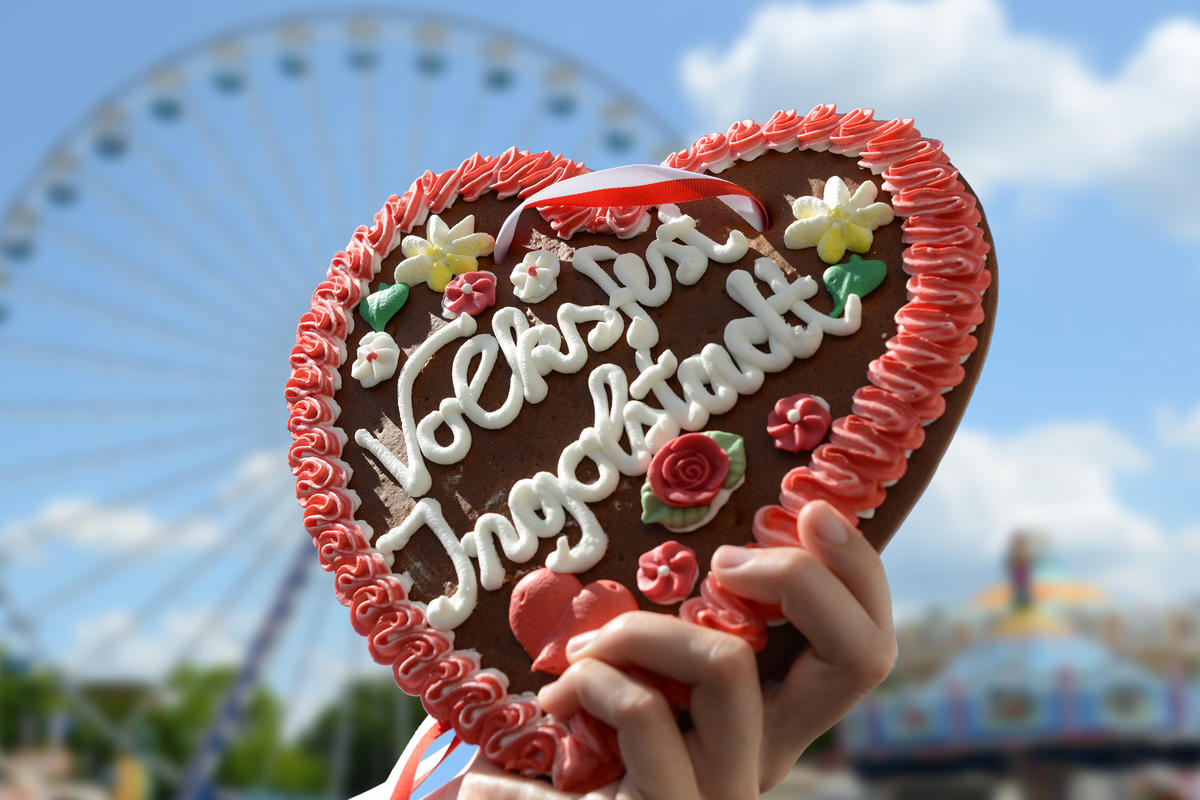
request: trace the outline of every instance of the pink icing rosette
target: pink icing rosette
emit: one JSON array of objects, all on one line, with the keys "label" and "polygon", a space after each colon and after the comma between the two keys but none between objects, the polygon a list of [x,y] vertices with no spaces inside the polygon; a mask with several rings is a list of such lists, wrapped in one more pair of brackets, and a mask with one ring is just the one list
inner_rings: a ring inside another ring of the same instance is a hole
[{"label": "pink icing rosette", "polygon": [[695,551],[675,541],[666,541],[639,557],[636,580],[638,588],[645,597],[656,604],[665,605],[680,602],[690,595],[697,579],[699,567]]},{"label": "pink icing rosette", "polygon": [[488,271],[474,271],[461,274],[453,279],[447,284],[443,298],[443,307],[455,317],[464,313],[474,317],[496,303],[496,276]]},{"label": "pink icing rosette", "polygon": [[777,401],[767,420],[767,432],[772,437],[777,448],[791,452],[810,450],[820,444],[829,430],[832,419],[827,405],[815,396],[801,393],[782,398]]},{"label": "pink icing rosette", "polygon": [[699,433],[687,433],[668,442],[654,457],[649,465],[648,478],[652,492],[663,502],[676,507],[692,507],[710,504],[718,495],[721,485],[729,471],[729,456],[713,438]]}]

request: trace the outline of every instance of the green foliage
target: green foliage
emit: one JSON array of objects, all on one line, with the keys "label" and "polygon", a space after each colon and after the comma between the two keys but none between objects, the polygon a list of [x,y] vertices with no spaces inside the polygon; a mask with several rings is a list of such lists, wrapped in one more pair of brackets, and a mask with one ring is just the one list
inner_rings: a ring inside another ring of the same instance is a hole
[{"label": "green foliage", "polygon": [[0,750],[11,751],[20,747],[44,745],[48,737],[50,722],[56,713],[61,713],[65,706],[53,675],[45,670],[35,668],[12,657],[0,645]]},{"label": "green foliage", "polygon": [[353,680],[344,690],[338,700],[320,712],[301,737],[301,747],[309,753],[327,759],[340,752],[346,754],[341,776],[331,772],[330,792],[337,797],[353,796],[377,785],[387,776],[413,733],[425,715],[419,701],[402,693],[389,678],[371,678]]},{"label": "green foliage", "polygon": [[[294,796],[352,796],[384,780],[424,714],[418,701],[403,694],[388,677],[356,680],[317,714],[299,737],[288,737],[283,729],[286,702],[262,685],[251,693],[237,732],[219,764],[215,780],[223,788],[246,791],[261,790]],[[78,696],[115,728],[126,732],[139,758],[151,756],[184,769],[201,743],[237,673],[233,667],[187,667],[172,672],[159,689],[134,681],[95,683],[77,687]],[[8,656],[0,645],[0,750],[48,746],[52,719],[65,713],[70,721],[67,743],[75,758],[78,777],[106,783],[121,752],[116,741],[69,700],[58,676],[47,670],[36,670]],[[174,789],[160,782],[154,786],[154,798],[171,798]]]}]

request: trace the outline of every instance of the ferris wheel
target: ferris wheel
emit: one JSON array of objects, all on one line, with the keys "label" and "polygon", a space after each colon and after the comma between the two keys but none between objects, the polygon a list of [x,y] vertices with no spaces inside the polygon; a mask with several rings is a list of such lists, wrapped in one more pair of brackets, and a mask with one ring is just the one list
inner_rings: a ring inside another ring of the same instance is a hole
[{"label": "ferris wheel", "polygon": [[[211,720],[208,734],[183,761],[152,757],[147,762],[157,779],[181,791],[208,778],[252,688],[264,683],[289,700],[286,713],[300,719],[351,676],[373,669],[303,534],[286,460],[287,436],[282,391],[295,324],[332,256],[355,228],[426,169],[443,170],[474,152],[551,149],[595,168],[660,160],[681,141],[672,128],[626,91],[566,55],[522,36],[467,21],[415,12],[377,11],[290,17],[220,36],[180,52],[110,94],[56,142],[0,218],[0,350],[7,389],[0,398],[7,445],[0,456],[0,647],[56,670],[74,713],[104,732],[118,748],[134,749],[138,719],[167,687],[165,676],[188,664],[237,662],[238,676]],[[131,676],[155,687],[131,716],[113,720],[79,688],[85,682]],[[345,794],[335,778],[328,793]]]}]

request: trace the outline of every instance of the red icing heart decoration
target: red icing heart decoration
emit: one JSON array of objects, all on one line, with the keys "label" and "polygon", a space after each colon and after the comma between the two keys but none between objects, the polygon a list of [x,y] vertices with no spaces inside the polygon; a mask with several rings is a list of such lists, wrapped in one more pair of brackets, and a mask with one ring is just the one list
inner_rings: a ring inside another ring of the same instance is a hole
[{"label": "red icing heart decoration", "polygon": [[525,575],[514,588],[509,607],[510,626],[519,643],[534,660],[532,669],[558,675],[567,669],[566,644],[573,636],[599,628],[622,613],[635,610],[638,606],[630,591],[623,585],[610,580],[596,581],[585,586],[574,575],[554,572],[546,567]]},{"label": "red icing heart decoration", "polygon": [[[614,731],[583,714],[564,720],[545,716],[533,693],[565,668],[568,639],[638,607],[662,613],[669,601],[680,618],[744,638],[756,650],[763,678],[780,679],[795,657],[798,635],[773,607],[734,596],[707,569],[719,546],[795,547],[797,514],[812,499],[829,501],[878,548],[886,543],[922,492],[964,411],[991,333],[995,297],[990,237],[975,197],[936,141],[922,136],[910,120],[876,120],[872,112],[820,106],[805,114],[778,112],[763,125],[744,121],[670,156],[662,166],[633,165],[595,173],[562,156],[509,150],[497,156],[476,155],[439,174],[427,172],[353,233],[300,319],[285,392],[293,441],[289,454],[305,528],[368,650],[434,717],[504,770],[548,778],[561,791],[586,792],[619,777],[622,765]],[[659,548],[673,536],[664,524],[638,518],[646,482],[677,503],[693,560],[681,568]],[[882,281],[822,280],[838,253],[885,264]],[[398,283],[409,286],[406,302],[387,319],[362,317],[360,302]],[[375,352],[396,354],[384,370],[373,360],[354,372],[355,355],[368,335]],[[701,431],[722,432],[738,441],[737,449],[713,448]],[[650,557],[642,595],[633,595],[639,553]],[[686,703],[686,689],[653,679],[677,705]],[[699,436],[699,450],[672,454]]]}]

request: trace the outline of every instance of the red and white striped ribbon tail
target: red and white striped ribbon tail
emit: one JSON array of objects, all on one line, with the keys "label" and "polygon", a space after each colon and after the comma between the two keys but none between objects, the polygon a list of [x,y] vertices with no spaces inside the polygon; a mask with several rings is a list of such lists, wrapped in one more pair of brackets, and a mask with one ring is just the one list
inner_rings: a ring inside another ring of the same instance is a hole
[{"label": "red and white striped ribbon tail", "polygon": [[556,183],[526,198],[505,220],[496,238],[494,261],[499,264],[507,255],[520,214],[528,207],[560,206],[573,207],[607,207],[656,206],[717,197],[761,233],[769,221],[765,207],[755,195],[739,185],[717,177],[659,165],[639,164],[617,167],[583,174]]},{"label": "red and white striped ribbon tail", "polygon": [[450,726],[428,716],[414,733],[388,778],[385,782],[356,796],[350,800],[410,800],[429,777],[462,742],[457,733],[441,747],[431,753],[427,752],[439,737],[451,730]]}]

